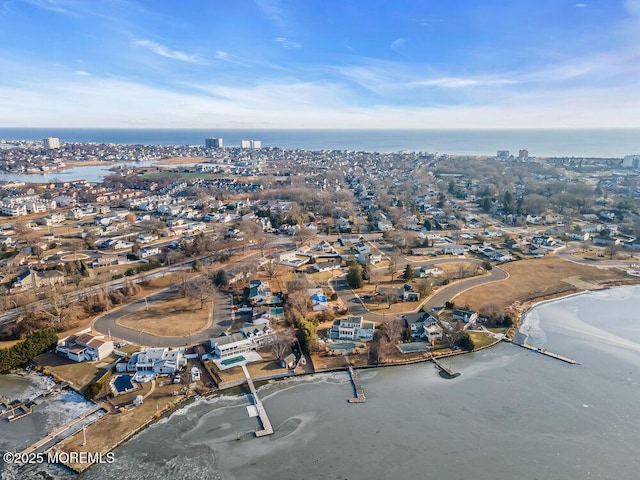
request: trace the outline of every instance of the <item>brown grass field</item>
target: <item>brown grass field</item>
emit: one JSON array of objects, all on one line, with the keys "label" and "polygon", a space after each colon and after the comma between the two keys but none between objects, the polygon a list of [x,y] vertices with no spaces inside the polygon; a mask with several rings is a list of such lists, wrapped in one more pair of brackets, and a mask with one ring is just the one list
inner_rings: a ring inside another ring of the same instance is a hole
[{"label": "brown grass field", "polygon": [[211,160],[207,157],[170,157],[154,162],[154,164],[161,165],[173,165],[202,163]]},{"label": "brown grass field", "polygon": [[137,330],[143,330],[148,333],[158,336],[172,337],[177,336],[184,336],[196,333],[206,328],[209,324],[211,311],[211,302],[205,302],[204,308],[200,309],[200,301],[187,298],[173,297],[166,301],[150,303],[147,308],[143,307],[118,319],[117,324]]},{"label": "brown grass field", "polygon": [[466,291],[454,298],[455,303],[460,306],[467,305],[472,308],[479,309],[488,304],[494,304],[503,309],[517,303],[528,303],[590,289],[604,288],[617,285],[638,283],[639,279],[630,276],[620,269],[614,268],[600,268],[568,262],[555,255],[548,255],[541,259],[531,259],[519,261],[502,265],[503,269],[509,273],[510,277],[502,281],[490,283]]}]

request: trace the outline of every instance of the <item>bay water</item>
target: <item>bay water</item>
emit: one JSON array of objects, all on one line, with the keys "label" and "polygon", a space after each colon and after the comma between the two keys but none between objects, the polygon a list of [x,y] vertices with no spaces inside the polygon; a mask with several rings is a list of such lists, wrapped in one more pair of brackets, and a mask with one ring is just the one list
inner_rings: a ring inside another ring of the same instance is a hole
[{"label": "bay water", "polygon": [[[407,479],[411,478],[486,479],[636,479],[640,463],[635,448],[640,425],[640,371],[640,286],[584,294],[540,305],[527,314],[522,330],[530,343],[577,359],[582,365],[570,365],[509,344],[445,360],[447,366],[463,375],[449,381],[441,378],[431,363],[364,371],[360,375],[368,401],[363,404],[347,404],[353,390],[346,373],[321,374],[275,382],[260,387],[259,392],[277,433],[270,437],[254,438],[256,419],[247,416],[247,395],[223,395],[200,400],[166,417],[115,450],[116,463],[95,466],[80,477],[94,480],[156,478],[186,479],[197,478],[228,479]],[[66,478],[67,473],[49,468],[51,478]],[[7,471],[1,479],[17,478],[14,471]]]}]

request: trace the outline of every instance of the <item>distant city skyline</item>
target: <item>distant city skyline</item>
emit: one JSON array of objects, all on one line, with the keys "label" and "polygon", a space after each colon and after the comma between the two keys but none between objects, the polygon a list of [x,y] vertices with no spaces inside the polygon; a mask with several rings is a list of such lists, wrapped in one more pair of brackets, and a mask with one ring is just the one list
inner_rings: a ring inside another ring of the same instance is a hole
[{"label": "distant city skyline", "polygon": [[275,0],[193,1],[188,2],[117,0],[98,2],[86,0],[10,0],[0,3],[0,127],[191,128],[593,128],[640,127],[640,0],[514,0],[402,1]]}]

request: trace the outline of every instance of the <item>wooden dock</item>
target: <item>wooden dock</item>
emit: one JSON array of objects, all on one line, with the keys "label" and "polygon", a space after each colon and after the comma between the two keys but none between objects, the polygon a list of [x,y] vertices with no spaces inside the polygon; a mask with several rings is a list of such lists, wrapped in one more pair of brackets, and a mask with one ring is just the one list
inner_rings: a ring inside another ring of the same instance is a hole
[{"label": "wooden dock", "polygon": [[260,437],[270,435],[274,433],[274,431],[265,409],[257,394],[254,384],[246,367],[243,363],[241,366],[249,386],[254,404],[256,415],[258,417],[262,427],[263,428],[255,431],[255,436]]},{"label": "wooden dock", "polygon": [[569,357],[564,356],[547,350],[543,348],[536,347],[526,343],[520,343],[510,342],[528,350],[539,353],[546,356],[562,361],[566,363],[575,365],[579,365],[581,363]]},{"label": "wooden dock", "polygon": [[431,358],[431,359],[438,369],[439,370],[449,376],[453,378],[458,376],[461,374],[459,373],[453,372],[448,368],[443,365],[434,357]]},{"label": "wooden dock", "polygon": [[103,409],[99,406],[96,406],[88,412],[80,417],[74,419],[69,422],[58,429],[50,433],[46,436],[28,447],[21,452],[21,454],[27,454],[35,452],[40,448],[54,441],[63,434],[76,425],[91,415]]},{"label": "wooden dock", "polygon": [[355,371],[351,365],[349,365],[348,370],[349,370],[350,378],[354,388],[355,393],[355,397],[349,398],[348,401],[350,403],[362,403],[366,402],[366,397],[363,388]]}]

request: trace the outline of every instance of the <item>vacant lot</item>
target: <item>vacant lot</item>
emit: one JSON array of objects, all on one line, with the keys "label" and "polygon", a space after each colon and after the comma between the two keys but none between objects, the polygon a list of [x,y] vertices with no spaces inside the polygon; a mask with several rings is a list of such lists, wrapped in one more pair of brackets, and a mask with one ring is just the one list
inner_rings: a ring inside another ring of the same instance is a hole
[{"label": "vacant lot", "polygon": [[619,284],[625,284],[638,283],[639,279],[635,279],[619,269],[613,268],[607,269],[578,264],[566,261],[555,255],[549,255],[541,259],[531,259],[500,265],[510,275],[509,279],[480,286],[462,293],[454,299],[457,306],[467,305],[472,308],[479,309],[488,304],[494,304],[503,309],[517,302],[524,303],[595,288],[602,288]]},{"label": "vacant lot", "polygon": [[173,296],[167,300],[150,303],[134,312],[125,315],[117,320],[118,324],[129,328],[158,336],[170,337],[190,335],[203,330],[209,325],[211,312],[211,301],[205,302],[204,307],[200,309],[200,301],[196,299],[185,298]]}]

